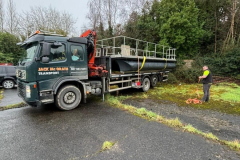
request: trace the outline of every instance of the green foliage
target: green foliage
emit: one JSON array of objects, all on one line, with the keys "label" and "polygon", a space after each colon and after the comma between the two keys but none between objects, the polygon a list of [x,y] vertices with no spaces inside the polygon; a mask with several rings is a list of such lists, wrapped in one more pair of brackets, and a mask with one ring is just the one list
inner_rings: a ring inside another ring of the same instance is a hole
[{"label": "green foliage", "polygon": [[174,84],[179,82],[174,74],[170,72],[168,75],[168,79],[167,83],[169,83]]},{"label": "green foliage", "polygon": [[238,74],[238,75],[233,78],[235,78],[239,80],[240,80],[240,74]]},{"label": "green foliage", "polygon": [[111,23],[111,21],[109,21],[108,24],[107,37],[112,37],[113,35],[113,27]]},{"label": "green foliage", "polygon": [[[213,53],[215,54],[220,52],[224,46],[223,43],[226,38],[227,35],[230,28],[231,19],[232,13],[231,14],[232,4],[232,0],[194,0],[198,9],[199,9],[199,22],[203,24],[203,28],[205,31],[205,33],[203,37],[200,42],[201,46],[201,47],[200,51],[202,55],[206,55],[209,53]],[[235,26],[234,32],[236,32],[235,35],[239,35],[239,18],[235,18]],[[240,12],[238,10],[235,17],[239,17]],[[239,4],[237,4],[237,8],[239,8]],[[236,36],[235,39],[238,39],[238,36]]]},{"label": "green foliage", "polygon": [[142,10],[142,14],[139,18],[138,25],[139,33],[140,33],[138,38],[144,40],[156,43],[158,43],[160,40],[159,32],[160,28],[160,17],[159,12],[160,2],[156,0],[154,0],[152,4],[147,1],[143,9]]},{"label": "green foliage", "polygon": [[[198,56],[194,58],[195,60],[193,64],[192,63],[193,68],[196,68],[193,70],[197,70],[202,68],[202,66],[207,65],[211,71],[213,75],[217,76],[215,75],[226,77],[232,77],[238,79],[240,79],[240,64],[239,66],[240,60],[240,48],[235,48],[223,55],[218,54],[216,55],[209,55],[204,57],[200,57]],[[198,70],[200,71],[199,73],[202,71]]]},{"label": "green foliage", "polygon": [[4,96],[3,95],[3,91],[5,90],[1,89],[0,92],[0,102],[2,100]]},{"label": "green foliage", "polygon": [[16,45],[20,40],[15,36],[9,33],[6,33],[0,32],[0,62],[3,63],[12,63],[16,64],[21,57],[22,57],[21,52],[22,54],[22,51],[20,47]]},{"label": "green foliage", "polygon": [[115,143],[110,141],[106,141],[103,143],[102,150],[100,151],[110,150]]},{"label": "green foliage", "polygon": [[0,111],[11,109],[17,108],[26,107],[27,106],[24,102],[20,102],[20,103],[8,105],[6,106],[0,106]]},{"label": "green foliage", "polygon": [[[192,0],[165,0],[159,1],[155,0],[151,3],[147,2],[142,11],[141,15],[138,19],[138,25],[134,28],[138,29],[140,34],[137,38],[152,42],[158,43],[162,45],[173,46],[171,47],[177,48],[177,52],[178,56],[183,58],[186,57],[194,57],[195,54],[198,53],[200,47],[199,42],[203,37],[203,36],[208,34],[202,29],[203,23],[198,22],[199,14],[199,9],[195,7],[195,2]],[[131,28],[133,26],[129,25],[127,26]],[[138,31],[134,31],[135,34]]]},{"label": "green foliage", "polygon": [[200,57],[196,57],[196,62],[195,66],[201,67],[204,65],[208,65],[213,74],[213,75],[228,76],[234,77],[238,77],[240,73],[240,64],[239,66],[240,60],[240,48],[236,48],[222,56],[219,56],[219,54],[215,56]]},{"label": "green foliage", "polygon": [[162,38],[160,43],[163,44],[167,43],[171,46],[173,46],[178,49],[178,55],[181,57],[193,57],[198,51],[199,44],[199,39],[202,38],[204,32],[202,29],[202,24],[199,24],[198,19],[199,13],[198,15],[199,11],[195,6],[195,2],[192,0],[162,0],[160,4],[160,8],[159,9],[161,25],[159,34],[160,34],[161,39]]},{"label": "green foliage", "polygon": [[179,70],[178,69],[177,75],[178,79],[183,82],[188,83],[194,83],[198,82],[198,77],[203,74],[202,71],[202,70],[191,68],[193,69]]},{"label": "green foliage", "polygon": [[14,61],[14,55],[11,53],[6,54],[2,53],[0,53],[0,63],[13,63]]},{"label": "green foliage", "polygon": [[98,29],[97,27],[98,38],[101,39],[105,38],[104,31],[104,27],[102,22],[100,22]]},{"label": "green foliage", "polygon": [[140,35],[138,25],[139,17],[137,13],[138,12],[132,12],[129,19],[125,25],[124,28],[125,28],[125,32],[124,35],[128,37],[135,38],[139,38]]},{"label": "green foliage", "polygon": [[203,66],[199,67],[197,64],[197,66],[193,66],[190,68],[185,68],[184,66],[185,62],[181,59],[177,59],[176,69],[174,70],[173,74],[177,80],[183,83],[197,83],[198,81],[198,77],[203,74],[202,67]]}]

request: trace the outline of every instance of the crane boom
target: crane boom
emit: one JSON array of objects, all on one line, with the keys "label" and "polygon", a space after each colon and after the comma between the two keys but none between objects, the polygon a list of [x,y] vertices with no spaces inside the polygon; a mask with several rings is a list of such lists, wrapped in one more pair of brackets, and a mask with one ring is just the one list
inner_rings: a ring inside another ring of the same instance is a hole
[{"label": "crane boom", "polygon": [[102,64],[101,66],[97,66],[95,63],[96,48],[97,36],[96,32],[93,30],[91,30],[89,29],[80,36],[80,37],[84,37],[87,38],[88,46],[87,44],[88,60],[89,76],[90,77],[103,77],[107,75],[108,71],[103,69]]}]

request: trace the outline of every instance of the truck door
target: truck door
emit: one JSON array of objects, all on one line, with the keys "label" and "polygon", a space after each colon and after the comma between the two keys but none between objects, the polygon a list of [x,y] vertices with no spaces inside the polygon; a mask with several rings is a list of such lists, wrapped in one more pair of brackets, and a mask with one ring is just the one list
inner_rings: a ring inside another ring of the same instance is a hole
[{"label": "truck door", "polygon": [[[51,48],[49,58],[49,63],[41,63],[43,62],[38,63],[37,73],[37,77],[38,81],[42,81],[46,80],[48,81],[52,79],[58,78],[63,76],[67,76],[69,71],[66,54],[66,45],[63,43],[61,43],[62,45],[58,47],[51,46]],[[41,52],[40,55],[42,54]]]},{"label": "truck door", "polygon": [[70,46],[71,60],[70,69],[70,73],[72,76],[76,76],[80,79],[88,79],[88,67],[87,63],[88,57],[87,59],[86,45],[84,44],[79,44],[71,43]]}]

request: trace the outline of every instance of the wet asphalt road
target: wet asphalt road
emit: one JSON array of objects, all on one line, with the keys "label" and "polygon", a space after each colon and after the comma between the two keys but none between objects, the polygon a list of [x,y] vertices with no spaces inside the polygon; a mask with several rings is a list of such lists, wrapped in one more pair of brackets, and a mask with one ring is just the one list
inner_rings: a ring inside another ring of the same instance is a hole
[{"label": "wet asphalt road", "polygon": [[[16,104],[22,102],[22,100],[17,94],[17,89],[16,87],[12,89],[4,89],[3,95],[3,99],[1,100],[0,101],[0,107],[3,106],[11,105],[12,104]],[[3,88],[1,87],[0,87],[1,90]]]},{"label": "wet asphalt road", "polygon": [[[0,160],[38,160],[42,159],[46,160],[59,159],[67,160],[86,159],[106,160],[111,159],[127,160],[130,159],[139,160],[176,159],[193,160],[200,159],[204,160],[215,159],[239,159],[239,155],[234,151],[230,151],[227,147],[207,140],[199,136],[187,133],[170,128],[162,124],[154,122],[150,122],[115,108],[110,107],[102,102],[98,103],[90,102],[83,104],[75,110],[65,112],[58,110],[52,105],[36,108],[27,107],[23,108],[0,111]],[[106,141],[112,141],[116,142],[112,149],[108,151],[100,152],[102,145]]]},{"label": "wet asphalt road", "polygon": [[127,99],[122,103],[129,104],[135,107],[140,108],[144,107],[148,110],[152,111],[169,119],[178,117],[182,123],[186,124],[190,124],[194,127],[206,133],[212,133],[218,137],[219,138],[223,140],[233,141],[237,139],[240,140],[240,116],[238,115],[234,115],[221,112],[213,110],[209,110],[197,109],[193,107],[182,107],[177,105],[177,104],[166,101],[161,101],[149,99]]}]

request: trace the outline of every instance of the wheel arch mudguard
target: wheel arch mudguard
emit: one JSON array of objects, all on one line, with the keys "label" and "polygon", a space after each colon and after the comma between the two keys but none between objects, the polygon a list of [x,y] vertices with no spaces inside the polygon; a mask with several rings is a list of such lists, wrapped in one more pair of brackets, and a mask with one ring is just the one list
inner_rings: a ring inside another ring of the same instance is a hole
[{"label": "wheel arch mudguard", "polygon": [[14,82],[15,83],[16,83],[16,79],[12,77],[8,76],[5,76],[2,81],[2,82],[6,80],[13,80]]},{"label": "wheel arch mudguard", "polygon": [[142,84],[143,80],[147,77],[150,81],[150,75],[145,75],[143,77],[142,75],[141,82]]}]

